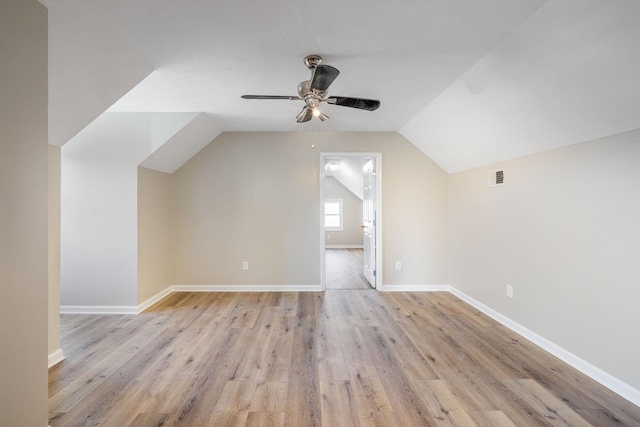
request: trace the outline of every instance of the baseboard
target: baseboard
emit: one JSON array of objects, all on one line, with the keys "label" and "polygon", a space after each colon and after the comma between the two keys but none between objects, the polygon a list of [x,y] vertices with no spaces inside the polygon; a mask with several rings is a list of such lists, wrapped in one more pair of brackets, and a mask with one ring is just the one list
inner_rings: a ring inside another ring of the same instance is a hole
[{"label": "baseboard", "polygon": [[439,292],[443,291],[447,292],[451,289],[449,285],[418,285],[414,284],[412,285],[408,284],[404,285],[395,285],[383,284],[381,290],[385,292]]},{"label": "baseboard", "polygon": [[552,342],[503,315],[478,301],[455,288],[450,287],[451,293],[467,303],[523,337],[527,339],[589,377],[638,406],[640,406],[640,391],[577,356]]},{"label": "baseboard", "polygon": [[173,285],[169,287],[136,306],[60,306],[60,314],[139,314],[151,306],[172,293],[177,292],[318,292],[322,291],[321,285],[316,285]]},{"label": "baseboard", "polygon": [[137,314],[138,310],[137,306],[60,306],[60,314]]},{"label": "baseboard", "polygon": [[318,292],[322,290],[321,285],[316,285],[175,285],[171,287],[171,292]]},{"label": "baseboard", "polygon": [[48,355],[48,367],[49,369],[56,365],[65,359],[62,349],[58,349]]},{"label": "baseboard", "polygon": [[142,313],[142,312],[172,293],[176,291],[172,290],[173,286],[170,286],[165,289],[161,291],[137,306],[137,313]]},{"label": "baseboard", "polygon": [[363,249],[363,245],[326,245],[325,243],[325,249]]}]

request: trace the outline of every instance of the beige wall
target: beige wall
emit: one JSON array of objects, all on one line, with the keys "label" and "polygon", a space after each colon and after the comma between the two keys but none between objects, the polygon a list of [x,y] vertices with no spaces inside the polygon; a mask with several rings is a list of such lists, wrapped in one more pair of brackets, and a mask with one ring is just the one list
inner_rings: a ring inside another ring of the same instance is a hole
[{"label": "beige wall", "polygon": [[139,167],[138,172],[138,305],[174,284],[174,266],[172,205],[171,192],[172,175]]},{"label": "beige wall", "polygon": [[336,178],[330,176],[325,178],[324,185],[325,199],[343,199],[343,230],[339,231],[325,231],[325,246],[339,245],[363,246],[363,233],[361,228],[362,222],[362,201],[337,180]]},{"label": "beige wall", "polygon": [[2,296],[0,302],[0,426],[47,426],[47,170],[47,10],[35,0],[3,0],[0,4],[0,130],[0,263]]},{"label": "beige wall", "polygon": [[[585,143],[450,175],[450,233],[451,285],[538,334],[640,390],[640,340],[638,336],[640,291],[640,168],[640,130],[596,141]],[[506,185],[492,188],[486,186],[486,170],[504,168]],[[514,287],[514,299],[505,297],[506,283]]]},{"label": "beige wall", "polygon": [[60,349],[60,236],[60,195],[61,151],[59,146],[48,145],[48,249],[48,353],[51,354]]},{"label": "beige wall", "polygon": [[[320,285],[320,237],[319,152],[382,152],[384,284],[448,284],[447,211],[447,174],[398,133],[274,133],[223,133],[174,174],[176,219],[176,284],[188,285]],[[394,271],[392,267],[395,260],[403,261],[403,271]],[[242,261],[250,261],[250,271],[241,271]]]}]

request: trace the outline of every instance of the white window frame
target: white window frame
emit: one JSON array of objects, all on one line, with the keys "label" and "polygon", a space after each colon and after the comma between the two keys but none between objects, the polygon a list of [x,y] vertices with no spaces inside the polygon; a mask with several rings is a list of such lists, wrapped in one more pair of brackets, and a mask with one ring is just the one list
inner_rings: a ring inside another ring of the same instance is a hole
[{"label": "white window frame", "polygon": [[[343,198],[328,198],[324,200],[324,207],[323,209],[324,215],[323,219],[325,224],[324,229],[327,231],[343,231],[343,220],[344,216],[343,207]],[[326,203],[338,203],[339,209],[339,227],[330,227],[326,226]]]}]

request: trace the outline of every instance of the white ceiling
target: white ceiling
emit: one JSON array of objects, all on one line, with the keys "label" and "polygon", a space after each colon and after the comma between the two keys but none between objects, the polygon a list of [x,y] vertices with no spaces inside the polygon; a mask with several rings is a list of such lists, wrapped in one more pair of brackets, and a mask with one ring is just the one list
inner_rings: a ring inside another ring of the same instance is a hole
[{"label": "white ceiling", "polygon": [[[640,2],[632,0],[410,0],[402,2],[325,0],[321,2],[240,0],[232,1],[192,0],[180,3],[170,0],[40,0],[50,11],[50,143],[62,145],[104,112],[155,112],[200,114],[186,124],[181,137],[173,139],[173,146],[147,164],[171,172],[181,163],[170,158],[189,158],[207,141],[226,131],[398,131],[450,173],[455,171],[634,129],[640,127],[640,28]],[[310,78],[302,57],[316,52],[342,73],[329,89],[330,94],[381,99],[382,106],[374,113],[329,105],[322,107],[330,120],[296,124],[295,117],[302,107],[302,101],[252,101],[240,99],[241,94],[295,95],[298,82]],[[198,143],[179,142],[194,138]]]},{"label": "white ceiling", "polygon": [[599,138],[640,128],[640,1],[581,0],[577,2],[563,0],[550,2],[486,55],[401,128],[401,133],[448,172],[453,172]]}]

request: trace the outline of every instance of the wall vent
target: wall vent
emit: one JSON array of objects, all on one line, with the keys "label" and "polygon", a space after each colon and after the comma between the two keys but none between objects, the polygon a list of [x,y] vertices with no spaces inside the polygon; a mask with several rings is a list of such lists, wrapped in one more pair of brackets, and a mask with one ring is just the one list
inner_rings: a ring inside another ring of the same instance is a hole
[{"label": "wall vent", "polygon": [[504,185],[505,181],[504,180],[504,170],[493,170],[487,172],[487,184],[489,187],[498,186]]}]

